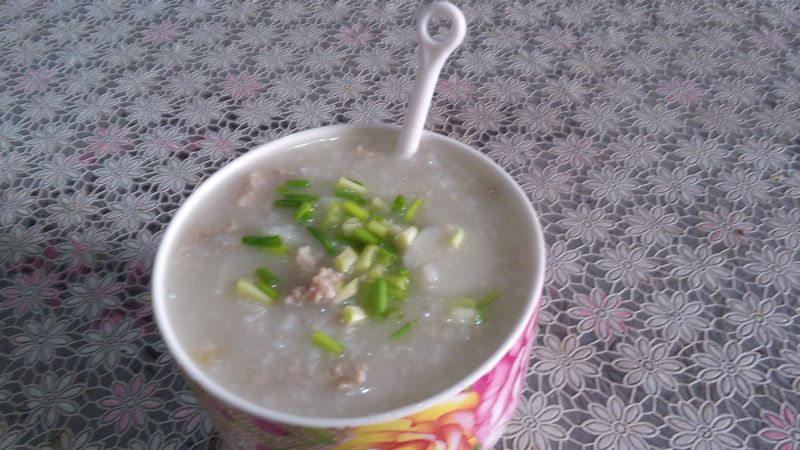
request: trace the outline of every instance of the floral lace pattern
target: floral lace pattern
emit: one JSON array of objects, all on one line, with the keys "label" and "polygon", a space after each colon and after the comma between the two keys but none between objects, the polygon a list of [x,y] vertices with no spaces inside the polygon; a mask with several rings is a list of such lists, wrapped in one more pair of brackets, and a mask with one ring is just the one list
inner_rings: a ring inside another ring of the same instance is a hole
[{"label": "floral lace pattern", "polygon": [[[446,64],[428,120],[428,128],[468,143],[493,158],[517,179],[540,214],[549,250],[545,294],[521,402],[497,448],[753,448],[800,449],[800,160],[800,7],[793,1],[752,2],[547,0],[528,2],[460,0],[469,25],[468,38]],[[148,287],[154,253],[169,217],[194,187],[221,166],[255,145],[302,129],[335,123],[400,122],[413,80],[416,14],[423,2],[307,1],[279,2],[230,1],[7,0],[0,7],[0,359],[0,448],[133,449],[215,448],[218,442],[208,420],[176,369],[153,324]]]}]

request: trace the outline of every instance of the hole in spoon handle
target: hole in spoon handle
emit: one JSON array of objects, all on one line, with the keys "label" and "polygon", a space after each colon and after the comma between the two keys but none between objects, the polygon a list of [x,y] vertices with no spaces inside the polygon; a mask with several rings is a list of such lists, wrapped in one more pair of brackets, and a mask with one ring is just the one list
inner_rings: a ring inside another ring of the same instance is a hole
[{"label": "hole in spoon handle", "polygon": [[[455,6],[446,2],[434,2],[423,11],[417,25],[417,32],[419,40],[419,64],[416,75],[416,80],[409,103],[404,123],[395,149],[396,153],[404,157],[410,157],[415,153],[418,147],[433,94],[442,67],[446,59],[462,42],[466,33],[466,21],[461,11]],[[428,26],[434,14],[445,17],[450,21],[450,32],[444,40],[435,40],[428,32]]]}]

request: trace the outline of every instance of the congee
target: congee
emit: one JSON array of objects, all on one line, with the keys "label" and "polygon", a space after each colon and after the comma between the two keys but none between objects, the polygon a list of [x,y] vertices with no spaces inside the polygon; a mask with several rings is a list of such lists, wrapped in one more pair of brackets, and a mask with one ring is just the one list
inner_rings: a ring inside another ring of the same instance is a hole
[{"label": "congee", "polygon": [[424,148],[407,161],[396,157],[386,140],[343,138],[316,142],[264,157],[240,178],[228,180],[194,211],[168,260],[167,282],[168,313],[180,342],[197,366],[219,385],[238,396],[277,411],[310,417],[347,417],[362,416],[414,404],[448,388],[478,368],[506,339],[527,300],[532,261],[527,248],[526,211],[514,209],[514,192],[506,185],[500,186],[488,168],[466,163],[463,157]]}]

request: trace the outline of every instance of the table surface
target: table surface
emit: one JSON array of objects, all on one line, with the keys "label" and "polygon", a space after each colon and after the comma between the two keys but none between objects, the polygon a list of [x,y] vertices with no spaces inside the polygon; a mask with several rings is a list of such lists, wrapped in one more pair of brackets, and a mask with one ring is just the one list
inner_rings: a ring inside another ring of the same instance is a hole
[{"label": "table surface", "polygon": [[[468,143],[496,160],[521,184],[540,215],[548,245],[547,276],[536,341],[523,398],[498,449],[800,448],[800,52],[800,9],[796,2],[613,2],[586,0],[504,3],[459,1],[470,25],[466,41],[446,64],[428,121],[429,128]],[[0,9],[0,448],[160,449],[216,447],[217,437],[179,375],[153,323],[148,287],[154,251],[175,208],[209,174],[253,146],[302,129],[340,122],[401,122],[416,63],[414,25],[419,2],[297,1],[274,6],[258,1],[145,1],[7,0]]]}]

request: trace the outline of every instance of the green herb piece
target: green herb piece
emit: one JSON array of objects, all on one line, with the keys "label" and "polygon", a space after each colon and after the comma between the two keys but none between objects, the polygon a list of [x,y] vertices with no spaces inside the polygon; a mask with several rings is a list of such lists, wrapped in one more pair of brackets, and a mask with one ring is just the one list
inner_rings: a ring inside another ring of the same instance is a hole
[{"label": "green herb piece", "polygon": [[287,187],[298,189],[306,188],[310,186],[310,181],[306,179],[292,179],[294,180],[289,180],[285,183]]},{"label": "green herb piece", "polygon": [[258,289],[268,296],[273,300],[279,297],[280,295],[277,290],[276,290],[267,284],[261,281],[256,281],[255,285]]},{"label": "green herb piece", "polygon": [[390,335],[391,340],[399,340],[409,332],[410,332],[413,327],[418,321],[419,319],[408,322],[401,327]]},{"label": "green herb piece", "polygon": [[327,228],[332,228],[340,224],[342,220],[342,212],[341,203],[337,201],[333,201],[329,203],[328,208],[326,214],[321,223],[321,226]]},{"label": "green herb piece", "polygon": [[332,256],[337,254],[337,248],[338,246],[336,242],[326,237],[322,231],[315,227],[311,226],[306,226],[306,228],[309,232],[323,247],[327,254]]},{"label": "green herb piece", "polygon": [[359,256],[352,248],[348,246],[340,253],[334,258],[334,269],[340,273],[344,273],[348,271],[356,262]]},{"label": "green herb piece", "polygon": [[342,322],[346,325],[351,325],[365,320],[367,316],[363,309],[357,306],[352,305],[348,305],[343,309],[342,314]]},{"label": "green herb piece", "polygon": [[345,200],[342,204],[343,209],[347,214],[360,220],[365,221],[370,217],[370,212],[360,206],[355,202],[351,200]]},{"label": "green herb piece", "polygon": [[405,212],[403,217],[406,222],[412,222],[414,218],[423,204],[423,200],[419,198],[414,199]]},{"label": "green herb piece", "polygon": [[282,244],[282,240],[279,235],[272,235],[270,236],[245,236],[241,237],[241,243],[246,245],[263,248],[271,248],[280,247]]},{"label": "green herb piece", "polygon": [[364,204],[366,201],[363,196],[359,193],[355,191],[347,189],[336,189],[334,192],[334,196],[342,198],[351,200],[359,204]]},{"label": "green herb piece", "polygon": [[405,291],[408,287],[409,281],[409,277],[405,276],[395,275],[385,275],[384,278],[388,284],[388,285],[400,290]]},{"label": "green herb piece", "polygon": [[398,289],[388,284],[387,289],[387,293],[390,299],[400,301],[405,301],[407,297],[406,291]]},{"label": "green herb piece", "polygon": [[389,231],[387,226],[376,220],[372,220],[366,224],[366,229],[381,239],[385,239]]},{"label": "green herb piece", "polygon": [[361,182],[348,178],[344,177],[340,177],[337,182],[335,187],[338,189],[344,189],[354,191],[361,194],[366,193],[367,189]]},{"label": "green herb piece", "polygon": [[498,290],[494,290],[488,294],[477,303],[477,309],[483,309],[487,307],[497,300],[499,294]]},{"label": "green herb piece", "polygon": [[349,217],[349,218],[343,221],[341,225],[342,232],[347,236],[352,236],[353,231],[358,228],[362,227],[363,223],[357,219],[353,217]]},{"label": "green herb piece", "polygon": [[377,212],[385,214],[390,212],[391,206],[376,196],[370,203],[370,208]]},{"label": "green herb piece", "polygon": [[458,298],[450,300],[451,306],[457,307],[475,309],[478,307],[478,301],[474,298]]},{"label": "green herb piece", "polygon": [[454,249],[458,249],[463,241],[465,236],[465,232],[463,228],[458,228],[451,236],[449,240],[449,246]]},{"label": "green herb piece", "polygon": [[405,211],[406,199],[403,195],[397,195],[394,199],[391,205],[391,212],[397,214],[401,214]]},{"label": "green herb piece", "polygon": [[311,336],[311,343],[322,350],[341,357],[344,353],[344,348],[342,344],[330,336],[321,331],[315,331]]},{"label": "green herb piece", "polygon": [[383,247],[379,247],[376,257],[377,257],[377,262],[386,266],[392,265],[399,257],[393,252]]},{"label": "green herb piece", "polygon": [[254,283],[242,278],[237,281],[234,291],[237,296],[268,306],[272,305],[272,298],[257,287]]},{"label": "green herb piece", "polygon": [[361,252],[355,264],[357,270],[361,272],[365,272],[369,270],[373,263],[374,258],[378,251],[378,247],[374,245],[367,245]]},{"label": "green herb piece", "polygon": [[297,210],[294,217],[296,221],[301,222],[308,222],[313,220],[314,207],[312,203],[308,202],[304,202]]},{"label": "green herb piece", "polygon": [[268,285],[273,288],[277,286],[278,282],[278,278],[271,272],[267,269],[262,267],[255,270],[255,274],[258,280]]},{"label": "green herb piece", "polygon": [[374,279],[375,279],[379,278],[383,276],[387,268],[385,265],[379,263],[375,263],[369,270],[368,274],[369,278]]},{"label": "green herb piece", "polygon": [[475,322],[478,317],[478,313],[475,308],[456,307],[452,307],[450,316],[454,319],[463,322]]},{"label": "green herb piece", "polygon": [[388,307],[388,300],[387,285],[385,281],[379,278],[372,283],[369,293],[367,307],[368,313],[372,316],[383,316]]},{"label": "green herb piece", "polygon": [[333,303],[340,303],[354,296],[358,293],[359,285],[359,278],[354,278],[340,288],[333,300]]},{"label": "green herb piece", "polygon": [[273,202],[273,205],[277,207],[290,208],[296,208],[302,205],[303,202],[298,200],[280,199]]},{"label": "green herb piece", "polygon": [[288,246],[284,245],[281,245],[277,247],[265,247],[264,246],[263,251],[271,255],[280,256],[286,255],[289,251],[290,250]]},{"label": "green herb piece", "polygon": [[319,196],[315,195],[299,193],[291,192],[286,192],[285,195],[285,199],[289,200],[293,200],[304,202],[314,202],[319,200]]},{"label": "green herb piece", "polygon": [[414,226],[410,226],[395,236],[394,241],[398,248],[404,250],[408,248],[416,237],[418,233],[418,229]]},{"label": "green herb piece", "polygon": [[380,241],[378,237],[363,228],[360,227],[353,230],[352,233],[352,237],[366,244],[377,245]]}]

